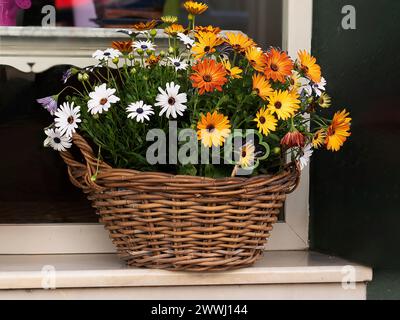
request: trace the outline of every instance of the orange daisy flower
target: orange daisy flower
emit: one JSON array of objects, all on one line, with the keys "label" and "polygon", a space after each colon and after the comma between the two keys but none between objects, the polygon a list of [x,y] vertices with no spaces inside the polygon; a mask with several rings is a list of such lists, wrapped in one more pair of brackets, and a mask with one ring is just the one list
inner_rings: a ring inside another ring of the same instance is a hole
[{"label": "orange daisy flower", "polygon": [[328,127],[326,135],[326,141],[327,149],[333,151],[338,151],[350,135],[351,135],[350,130],[351,122],[352,118],[348,117],[349,113],[344,110],[337,112],[334,115],[331,125]]},{"label": "orange daisy flower", "polygon": [[157,22],[156,20],[151,20],[149,21],[144,22],[140,22],[138,23],[133,25],[132,28],[138,31],[144,31],[156,28]]},{"label": "orange daisy flower", "polygon": [[316,63],[316,58],[312,56],[307,52],[304,50],[305,51],[300,51],[298,52],[300,67],[301,71],[310,79],[315,83],[320,83],[321,81],[321,70],[320,66]]},{"label": "orange daisy flower", "polygon": [[226,40],[225,41],[235,50],[241,53],[244,53],[247,49],[256,45],[254,41],[250,38],[242,33],[238,32],[238,33],[229,32],[224,36],[226,36]]},{"label": "orange daisy flower", "polygon": [[225,68],[222,63],[218,63],[214,60],[206,59],[200,62],[199,62],[192,68],[193,72],[190,78],[192,82],[192,86],[195,88],[198,88],[200,96],[206,92],[213,92],[215,89],[222,92],[222,86],[228,81],[226,77],[227,73]]},{"label": "orange daisy flower", "polygon": [[285,77],[291,76],[294,64],[286,52],[281,52],[274,48],[270,48],[272,49],[267,53],[266,62],[266,67],[264,71],[266,78],[283,83],[285,82]]},{"label": "orange daisy flower", "polygon": [[210,54],[215,52],[216,50],[215,48],[223,43],[223,40],[217,35],[213,33],[207,32],[198,32],[196,35],[197,40],[194,45],[192,49],[193,54],[195,58],[196,59],[200,59],[204,57],[205,55]]},{"label": "orange daisy flower", "polygon": [[208,9],[208,5],[207,5],[203,3],[192,1],[186,1],[184,4],[184,8],[186,9],[188,13],[194,15],[198,15],[203,13]]},{"label": "orange daisy flower", "polygon": [[119,50],[122,54],[126,55],[132,52],[132,41],[130,40],[128,41],[113,41],[112,44],[112,48]]},{"label": "orange daisy flower", "polygon": [[176,37],[178,33],[185,33],[186,29],[182,25],[178,24],[172,24],[164,29],[164,32],[170,36]]},{"label": "orange daisy flower", "polygon": [[273,90],[268,80],[262,75],[257,73],[253,75],[252,79],[253,83],[253,90],[258,96],[264,100],[266,100],[273,92]]},{"label": "orange daisy flower", "polygon": [[231,127],[228,117],[218,113],[215,110],[212,115],[209,111],[206,115],[201,115],[201,118],[197,126],[197,130],[198,140],[201,140],[203,145],[207,147],[218,146],[222,146],[226,138],[230,135],[231,131],[230,129]]},{"label": "orange daisy flower", "polygon": [[146,60],[146,64],[151,67],[156,65],[157,64],[158,64],[161,59],[161,56],[157,56],[153,54],[151,55]]},{"label": "orange daisy flower", "polygon": [[263,72],[266,66],[266,57],[263,51],[256,47],[251,47],[247,49],[245,54],[247,59],[252,67],[256,70],[260,72]]},{"label": "orange daisy flower", "polygon": [[208,32],[216,34],[218,34],[222,31],[221,30],[219,27],[215,27],[210,25],[208,26],[196,26],[195,28],[195,32]]}]

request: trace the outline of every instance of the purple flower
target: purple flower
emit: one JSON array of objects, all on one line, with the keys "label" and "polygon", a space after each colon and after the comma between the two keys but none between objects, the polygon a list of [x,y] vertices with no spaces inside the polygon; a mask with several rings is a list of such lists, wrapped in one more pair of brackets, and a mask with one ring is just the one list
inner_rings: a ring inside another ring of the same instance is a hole
[{"label": "purple flower", "polygon": [[65,71],[62,76],[62,80],[64,84],[65,84],[72,75],[72,69],[69,69]]},{"label": "purple flower", "polygon": [[57,107],[57,102],[58,96],[49,96],[39,99],[35,100],[40,104],[41,104],[44,109],[46,109],[52,116],[56,112],[58,105]]}]

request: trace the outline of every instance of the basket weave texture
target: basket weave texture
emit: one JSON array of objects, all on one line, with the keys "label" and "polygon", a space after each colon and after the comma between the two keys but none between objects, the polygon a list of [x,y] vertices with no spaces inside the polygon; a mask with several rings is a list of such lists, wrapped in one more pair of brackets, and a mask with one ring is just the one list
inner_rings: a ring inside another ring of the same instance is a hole
[{"label": "basket weave texture", "polygon": [[[103,162],[99,163],[90,146],[80,135],[74,133],[73,142],[81,151],[85,163],[76,160],[68,150],[60,153],[67,166],[71,182],[85,192],[110,235],[119,255],[130,266],[175,270],[202,271],[220,271],[252,265],[262,254],[264,247],[285,200],[286,194],[292,192],[297,186],[299,179],[299,170],[295,164],[287,165],[282,172],[274,175],[266,175],[247,178],[239,177],[216,179],[192,176],[183,176],[154,172],[143,172],[127,169],[115,169]],[[98,170],[96,181],[92,181],[91,177],[96,173],[97,166]]]}]

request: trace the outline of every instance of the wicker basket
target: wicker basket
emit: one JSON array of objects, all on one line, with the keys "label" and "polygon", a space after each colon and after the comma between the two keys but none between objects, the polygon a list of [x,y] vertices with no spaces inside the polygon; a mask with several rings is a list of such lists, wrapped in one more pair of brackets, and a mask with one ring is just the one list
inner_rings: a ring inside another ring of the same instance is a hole
[{"label": "wicker basket", "polygon": [[70,152],[62,152],[61,156],[67,165],[71,182],[87,194],[117,249],[119,255],[130,266],[155,268],[172,270],[213,271],[232,269],[251,265],[260,257],[287,194],[295,189],[299,180],[299,170],[295,164],[288,165],[280,174],[247,178],[238,177],[218,179],[190,176],[182,176],[153,172],[142,172],[126,169],[114,169],[105,163],[100,163],[96,181],[92,181],[91,177],[96,172],[97,160],[92,149],[82,137],[75,133],[72,140],[82,153],[86,163],[78,162]]}]

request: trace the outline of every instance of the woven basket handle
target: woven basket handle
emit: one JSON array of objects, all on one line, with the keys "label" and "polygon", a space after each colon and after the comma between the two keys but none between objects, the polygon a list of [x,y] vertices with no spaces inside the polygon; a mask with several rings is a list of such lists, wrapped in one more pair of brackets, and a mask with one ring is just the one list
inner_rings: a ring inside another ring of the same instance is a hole
[{"label": "woven basket handle", "polygon": [[300,182],[301,173],[299,161],[295,161],[286,165],[286,166],[292,173],[292,178],[293,184],[287,189],[286,194],[289,194],[294,192],[297,188]]},{"label": "woven basket handle", "polygon": [[67,164],[69,176],[72,183],[76,186],[84,190],[92,189],[93,188],[97,189],[101,189],[101,187],[97,185],[92,177],[97,173],[97,170],[111,168],[109,165],[102,161],[97,159],[97,158],[94,154],[93,150],[83,137],[76,133],[74,133],[72,137],[73,144],[78,147],[84,159],[83,163],[79,161],[74,158],[70,151],[66,151],[60,152],[60,154],[66,164]]}]

